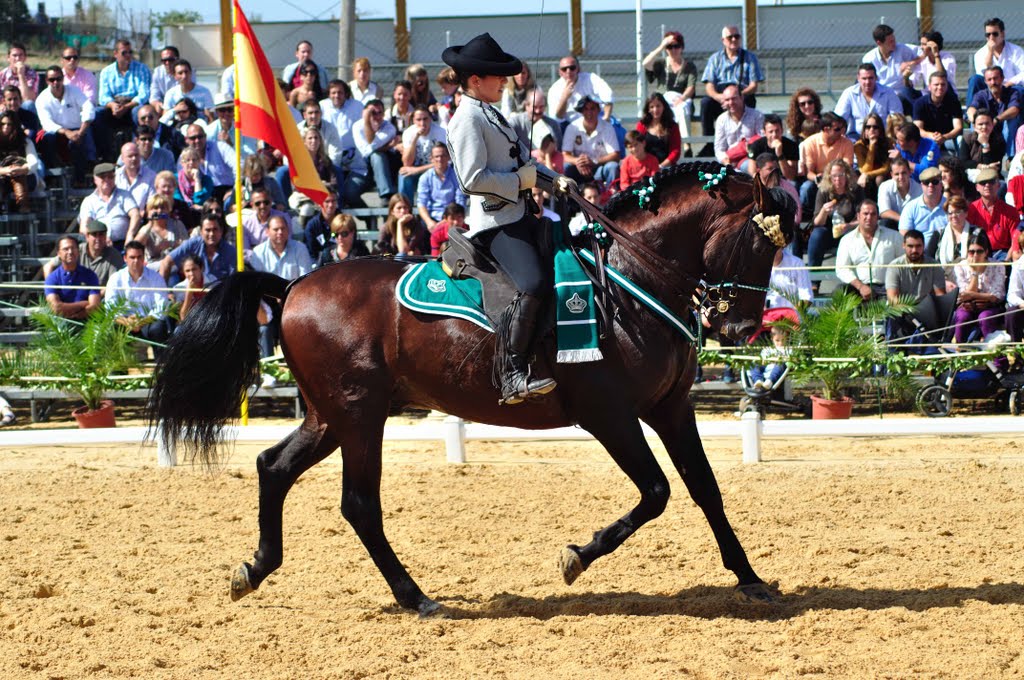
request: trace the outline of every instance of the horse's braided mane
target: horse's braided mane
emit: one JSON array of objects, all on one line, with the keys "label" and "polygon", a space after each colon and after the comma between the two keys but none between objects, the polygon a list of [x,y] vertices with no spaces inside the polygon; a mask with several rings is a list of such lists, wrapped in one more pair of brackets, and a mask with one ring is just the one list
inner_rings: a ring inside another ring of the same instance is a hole
[{"label": "horse's braided mane", "polygon": [[[660,187],[663,181],[676,177],[692,174],[696,180],[697,171],[715,174],[725,167],[729,175],[736,175],[735,171],[730,166],[723,166],[717,162],[687,162],[663,168],[656,173],[654,179],[656,186]],[[637,208],[637,197],[632,193],[634,189],[646,185],[648,180],[644,179],[631,185],[626,189],[619,192],[612,196],[602,210],[605,215],[614,218],[616,213],[621,214],[628,207]]]}]

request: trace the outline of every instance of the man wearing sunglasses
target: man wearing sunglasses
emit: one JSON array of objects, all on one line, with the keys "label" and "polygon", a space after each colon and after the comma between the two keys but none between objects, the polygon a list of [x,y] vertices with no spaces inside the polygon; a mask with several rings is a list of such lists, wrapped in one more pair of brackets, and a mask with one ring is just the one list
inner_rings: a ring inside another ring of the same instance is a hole
[{"label": "man wearing sunglasses", "polygon": [[577,58],[572,55],[566,55],[559,62],[559,78],[549,87],[547,99],[554,107],[554,117],[564,126],[582,117],[577,105],[585,96],[602,103],[603,120],[609,120],[612,114],[614,99],[613,91],[606,81],[595,73],[581,71]]},{"label": "man wearing sunglasses", "polygon": [[974,54],[974,73],[969,80],[966,101],[971,103],[975,93],[985,89],[985,71],[994,66],[1002,67],[1007,86],[1024,86],[1024,49],[1017,45],[1006,40],[1006,31],[1004,21],[995,17],[985,21],[984,26],[985,44]]},{"label": "man wearing sunglasses", "polygon": [[162,116],[164,112],[163,100],[168,90],[177,84],[174,75],[174,65],[181,58],[177,47],[168,45],[160,51],[160,65],[154,68],[152,74],[149,102],[157,112],[158,116]]},{"label": "man wearing sunglasses", "polygon": [[74,166],[74,181],[79,184],[87,177],[88,169],[95,164],[96,151],[90,127],[95,117],[95,108],[91,100],[79,89],[73,85],[66,85],[61,67],[51,66],[46,72],[47,88],[37,97],[36,106],[43,132],[39,147],[43,161],[47,168]]},{"label": "man wearing sunglasses", "polygon": [[277,217],[282,218],[287,226],[290,234],[291,228],[291,217],[286,213],[272,208],[272,197],[267,189],[260,187],[253,189],[250,194],[250,204],[253,209],[248,215],[243,215],[242,222],[244,239],[243,244],[245,261],[249,261],[254,248],[268,239],[268,230],[271,219]]},{"label": "man wearing sunglasses", "polygon": [[65,85],[73,85],[82,91],[94,105],[98,103],[98,85],[96,76],[90,70],[80,67],[80,54],[76,47],[67,47],[62,50],[62,69]]},{"label": "man wearing sunglasses", "polygon": [[134,125],[133,110],[149,101],[151,74],[149,68],[133,58],[131,42],[125,39],[120,39],[116,42],[114,51],[115,61],[101,71],[99,79],[99,104],[103,107],[96,116],[96,133],[97,151],[101,158],[112,162],[116,157],[121,144],[131,139]]},{"label": "man wearing sunglasses", "polygon": [[[756,108],[756,93],[760,82],[765,80],[757,56],[742,47],[742,36],[738,27],[729,25],[722,28],[722,39],[723,48],[711,55],[702,75],[705,91],[701,101],[701,112],[702,134],[706,136],[715,135],[715,121],[723,112],[723,93],[728,85],[733,85],[737,87],[746,107],[752,109]],[[706,147],[699,155],[704,156],[713,154]]]},{"label": "man wearing sunglasses", "polygon": [[1011,247],[1016,228],[1020,221],[1019,215],[1014,208],[999,198],[1000,178],[998,171],[992,168],[982,168],[976,175],[975,182],[980,198],[970,204],[968,209],[967,222],[980,227],[986,232],[992,249],[991,261],[1004,261]]}]

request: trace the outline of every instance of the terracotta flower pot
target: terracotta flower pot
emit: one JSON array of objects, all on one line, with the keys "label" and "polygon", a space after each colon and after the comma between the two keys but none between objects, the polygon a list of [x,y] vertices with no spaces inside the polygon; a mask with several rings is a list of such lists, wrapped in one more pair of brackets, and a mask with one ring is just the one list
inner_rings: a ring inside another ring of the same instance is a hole
[{"label": "terracotta flower pot", "polygon": [[102,400],[100,409],[94,410],[89,410],[84,406],[74,410],[72,413],[78,424],[79,428],[105,428],[116,427],[114,406],[114,402],[107,400]]},{"label": "terracotta flower pot", "polygon": [[851,415],[854,403],[854,400],[846,397],[840,400],[830,400],[820,397],[812,395],[812,419],[849,419]]}]

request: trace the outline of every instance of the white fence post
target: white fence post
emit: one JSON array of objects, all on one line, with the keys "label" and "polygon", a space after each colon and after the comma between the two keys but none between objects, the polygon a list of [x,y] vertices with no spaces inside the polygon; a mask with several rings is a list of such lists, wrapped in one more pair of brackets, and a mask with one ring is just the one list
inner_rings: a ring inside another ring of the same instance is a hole
[{"label": "white fence post", "polygon": [[742,453],[742,459],[744,464],[751,464],[761,462],[761,439],[762,431],[760,415],[757,411],[749,411],[742,414],[741,423]]},{"label": "white fence post", "polygon": [[165,446],[165,440],[163,434],[163,426],[162,422],[157,425],[155,436],[157,445],[157,462],[159,467],[175,467],[177,462],[176,449],[173,440],[169,446]]},{"label": "white fence post", "polygon": [[462,464],[466,462],[465,451],[465,424],[463,420],[456,416],[449,415],[445,419],[445,441],[447,462],[452,463]]}]

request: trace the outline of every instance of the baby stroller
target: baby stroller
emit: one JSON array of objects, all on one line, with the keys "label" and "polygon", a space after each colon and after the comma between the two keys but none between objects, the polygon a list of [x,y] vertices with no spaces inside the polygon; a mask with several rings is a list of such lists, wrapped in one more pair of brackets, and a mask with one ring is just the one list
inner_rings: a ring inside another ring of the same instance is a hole
[{"label": "baby stroller", "polygon": [[[996,357],[972,369],[937,371],[933,376],[934,382],[921,388],[916,395],[915,403],[923,415],[930,417],[947,417],[952,410],[954,399],[980,399],[993,398],[999,401],[1005,400],[1012,415],[1018,415],[1024,411],[1024,372],[1019,361],[1011,368],[1010,364],[1004,357]],[[913,315],[921,333],[915,333],[911,342],[927,342],[946,343],[951,341],[953,336],[953,319],[958,291],[955,290],[942,296],[930,296],[921,302]],[[945,348],[930,348],[930,354],[950,354]],[[927,332],[926,328],[938,329]]]},{"label": "baby stroller", "polygon": [[741,384],[744,394],[739,403],[739,414],[757,411],[762,418],[771,410],[783,413],[800,413],[807,417],[811,416],[812,405],[810,399],[806,397],[794,397],[791,382],[787,380],[789,369],[788,364],[778,379],[768,387],[762,387],[754,384],[748,370],[740,370]]}]

